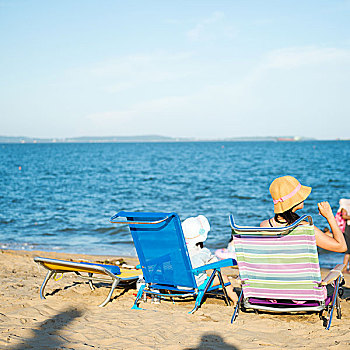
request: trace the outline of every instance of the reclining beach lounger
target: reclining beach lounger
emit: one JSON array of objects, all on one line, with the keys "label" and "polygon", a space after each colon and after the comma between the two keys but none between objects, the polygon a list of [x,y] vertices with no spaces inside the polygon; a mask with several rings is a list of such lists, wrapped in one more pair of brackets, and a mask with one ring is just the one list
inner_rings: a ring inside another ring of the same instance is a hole
[{"label": "reclining beach lounger", "polygon": [[[231,214],[230,221],[239,270],[239,277],[241,281],[242,291],[232,318],[231,323],[236,319],[240,308],[244,311],[246,309],[262,310],[276,312],[303,312],[310,311],[319,312],[327,330],[330,329],[334,307],[337,309],[337,318],[341,318],[340,302],[338,293],[342,276],[343,264],[337,265],[322,282],[313,224],[311,216],[303,216],[290,226],[278,228],[260,227],[246,227],[236,225]],[[325,286],[332,283],[334,287],[333,297],[327,297]],[[327,317],[322,317],[324,309],[328,311]],[[308,221],[309,225],[301,225],[301,221]]]},{"label": "reclining beach lounger", "polygon": [[[133,309],[139,309],[138,305],[143,295],[148,294],[162,298],[177,298],[196,297],[194,309],[189,313],[195,312],[200,306],[205,295],[221,288],[227,305],[229,302],[220,270],[221,268],[237,265],[233,259],[228,259],[206,265],[193,269],[191,263],[185,240],[183,233],[180,219],[176,213],[157,213],[125,212],[123,211],[116,214],[110,219],[112,223],[125,224],[129,225],[143,273],[145,284],[139,290],[134,304]],[[196,283],[195,275],[208,270],[213,270],[211,276],[199,287]],[[218,286],[212,286],[212,281],[216,275],[222,283]],[[126,222],[116,218],[126,218]]]},{"label": "reclining beach lounger", "polygon": [[[48,270],[47,274],[40,289],[40,295],[41,299],[45,299],[44,294],[44,290],[50,278],[57,274],[62,274],[70,272],[74,273],[83,279],[87,279],[91,290],[94,290],[93,282],[99,282],[112,283],[110,291],[104,302],[99,305],[101,307],[105,306],[111,299],[114,289],[120,284],[121,287],[127,287],[136,282],[141,272],[140,270],[125,269],[114,265],[101,264],[85,262],[77,262],[38,257],[34,257],[34,261]],[[98,276],[93,276],[97,274]]]}]

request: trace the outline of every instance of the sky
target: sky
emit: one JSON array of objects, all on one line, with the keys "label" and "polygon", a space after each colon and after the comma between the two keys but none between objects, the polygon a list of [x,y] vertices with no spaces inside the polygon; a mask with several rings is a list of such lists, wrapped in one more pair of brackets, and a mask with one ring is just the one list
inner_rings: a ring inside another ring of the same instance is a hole
[{"label": "sky", "polygon": [[114,136],[157,135],[206,139],[263,136],[300,136],[321,139],[350,138],[350,0],[310,0],[306,1],[272,0],[153,1],[83,0],[68,1],[0,0],[0,135],[57,138],[87,136]]}]

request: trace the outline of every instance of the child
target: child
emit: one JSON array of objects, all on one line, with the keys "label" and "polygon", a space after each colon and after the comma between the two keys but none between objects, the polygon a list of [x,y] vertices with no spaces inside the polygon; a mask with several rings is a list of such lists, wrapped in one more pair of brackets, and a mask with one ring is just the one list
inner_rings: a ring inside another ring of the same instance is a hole
[{"label": "child", "polygon": [[339,208],[336,215],[336,220],[339,227],[343,233],[346,242],[347,248],[345,252],[343,263],[345,264],[346,268],[345,272],[350,273],[348,266],[350,263],[350,199],[340,199],[339,204]]},{"label": "child", "polygon": [[[209,249],[204,247],[203,242],[207,239],[207,235],[210,230],[210,226],[206,216],[200,215],[196,217],[191,217],[187,219],[182,223],[182,227],[186,242],[193,269],[194,268],[218,261],[216,257],[211,253]],[[231,284],[226,287],[227,294],[232,301],[234,305],[237,303],[238,298],[236,294],[233,289]],[[204,272],[195,276],[198,287],[199,286],[204,283],[209,276]],[[216,275],[213,282],[213,286],[221,284],[220,283],[219,279]],[[224,283],[229,282],[227,275],[222,274],[223,279]]]}]

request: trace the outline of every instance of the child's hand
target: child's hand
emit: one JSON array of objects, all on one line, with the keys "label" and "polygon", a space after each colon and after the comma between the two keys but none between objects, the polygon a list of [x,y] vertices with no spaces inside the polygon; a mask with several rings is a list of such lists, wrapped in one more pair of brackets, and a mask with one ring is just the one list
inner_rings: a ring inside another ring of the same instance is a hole
[{"label": "child's hand", "polygon": [[319,211],[320,214],[327,219],[328,218],[332,216],[333,216],[332,210],[329,203],[326,201],[324,202],[322,202],[318,203],[318,207]]}]

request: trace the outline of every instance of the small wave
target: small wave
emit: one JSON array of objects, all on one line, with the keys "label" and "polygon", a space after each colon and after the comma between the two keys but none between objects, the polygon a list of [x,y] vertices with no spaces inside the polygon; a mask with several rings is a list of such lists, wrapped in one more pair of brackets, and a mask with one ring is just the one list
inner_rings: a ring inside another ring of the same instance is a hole
[{"label": "small wave", "polygon": [[209,197],[209,195],[208,194],[205,194],[201,195],[195,195],[194,200],[196,200],[205,199]]},{"label": "small wave", "polygon": [[249,200],[256,199],[256,197],[249,196],[243,195],[231,195],[230,198],[242,200]]},{"label": "small wave", "polygon": [[130,241],[116,241],[108,242],[108,244],[115,245],[130,245],[132,244],[133,246],[133,242],[132,240]]},{"label": "small wave", "polygon": [[334,188],[339,189],[344,187],[345,186],[341,183],[337,183],[339,184],[332,184],[332,188]]},{"label": "small wave", "polygon": [[15,222],[15,220],[13,219],[0,219],[0,224],[10,224]]},{"label": "small wave", "polygon": [[343,182],[339,179],[330,178],[328,181],[330,183],[338,183]]},{"label": "small wave", "polygon": [[125,229],[125,226],[121,226],[115,227],[111,226],[113,227],[100,227],[96,229],[95,228],[95,232],[97,232],[103,234],[108,233],[106,234],[113,235],[121,233],[128,231],[128,230]]},{"label": "small wave", "polygon": [[19,250],[32,250],[36,249],[37,245],[32,243],[21,243],[13,242],[9,243],[5,242],[0,242],[0,248],[8,250],[8,249]]},{"label": "small wave", "polygon": [[146,177],[141,180],[144,181],[144,182],[157,180],[157,178],[155,177],[149,176],[151,177]]},{"label": "small wave", "polygon": [[62,233],[71,232],[76,232],[76,229],[67,227],[68,228],[63,228],[56,231],[60,232],[64,232]]}]

